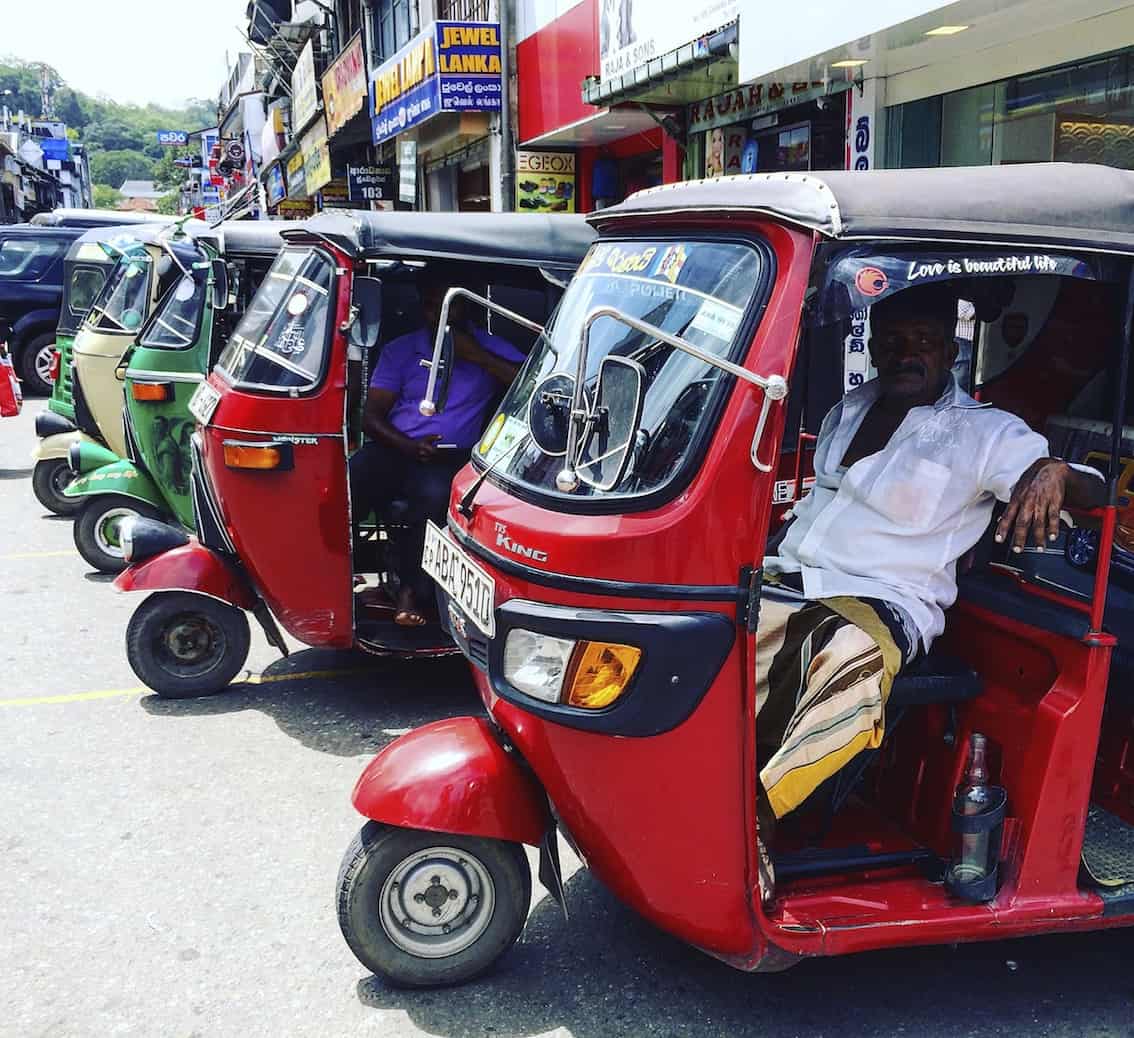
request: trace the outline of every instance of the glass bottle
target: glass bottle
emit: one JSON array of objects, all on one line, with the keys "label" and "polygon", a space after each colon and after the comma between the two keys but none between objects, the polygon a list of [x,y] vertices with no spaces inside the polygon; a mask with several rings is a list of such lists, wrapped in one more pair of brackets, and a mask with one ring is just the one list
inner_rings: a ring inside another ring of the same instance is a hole
[{"label": "glass bottle", "polygon": [[[974,732],[971,737],[969,761],[962,781],[956,790],[954,808],[957,813],[967,816],[978,815],[990,810],[991,798],[987,757],[988,749],[986,736]],[[971,883],[984,879],[997,862],[990,853],[991,832],[961,833],[959,851],[954,866],[954,879],[960,883]]]}]

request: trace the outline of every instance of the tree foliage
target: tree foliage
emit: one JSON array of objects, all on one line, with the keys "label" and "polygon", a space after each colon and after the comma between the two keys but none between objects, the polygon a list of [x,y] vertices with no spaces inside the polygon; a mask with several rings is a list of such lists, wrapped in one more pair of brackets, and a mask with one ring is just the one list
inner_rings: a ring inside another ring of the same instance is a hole
[{"label": "tree foliage", "polygon": [[125,180],[132,179],[153,180],[154,162],[147,155],[135,150],[94,151],[89,158],[92,182],[96,184],[105,184],[119,189]]},{"label": "tree foliage", "polygon": [[[48,66],[47,71],[55,117],[80,132],[80,138],[88,147],[93,182],[117,187],[126,179],[156,179],[162,187],[173,186],[183,174],[178,172],[175,179],[166,160],[171,150],[157,143],[157,132],[161,130],[199,130],[216,124],[216,103],[208,99],[188,98],[183,108],[173,109],[154,104],[140,105],[120,104],[104,96],[92,97],[68,86],[57,72]],[[12,58],[0,58],[0,103],[6,104],[13,114],[21,111],[37,119],[41,114],[41,65]],[[101,163],[95,160],[105,155]]]},{"label": "tree foliage", "polygon": [[162,196],[157,202],[157,211],[162,214],[171,215],[175,215],[179,213],[180,209],[180,190],[174,190]]},{"label": "tree foliage", "polygon": [[124,200],[120,192],[106,184],[93,184],[93,201],[96,208],[105,209],[115,209]]}]

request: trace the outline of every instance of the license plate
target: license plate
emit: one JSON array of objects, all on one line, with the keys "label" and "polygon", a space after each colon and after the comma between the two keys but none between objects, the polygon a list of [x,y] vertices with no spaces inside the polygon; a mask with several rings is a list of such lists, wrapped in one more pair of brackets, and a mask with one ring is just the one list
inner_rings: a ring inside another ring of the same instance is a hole
[{"label": "license plate", "polygon": [[453,603],[490,639],[495,635],[494,600],[495,588],[493,579],[469,558],[441,529],[431,522],[427,522],[422,567],[450,597]]},{"label": "license plate", "polygon": [[205,381],[198,385],[189,402],[188,409],[192,416],[202,425],[207,425],[216,409],[221,397],[220,393]]}]

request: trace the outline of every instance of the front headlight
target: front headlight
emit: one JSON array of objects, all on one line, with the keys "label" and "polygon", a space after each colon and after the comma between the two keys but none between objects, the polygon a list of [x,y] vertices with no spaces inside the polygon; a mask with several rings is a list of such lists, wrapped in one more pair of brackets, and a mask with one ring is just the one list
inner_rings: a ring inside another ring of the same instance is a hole
[{"label": "front headlight", "polygon": [[633,646],[596,641],[565,639],[517,628],[509,631],[505,644],[502,675],[516,690],[549,703],[559,703],[580,708],[596,710],[608,707],[620,697],[630,684],[641,659],[641,650]]},{"label": "front headlight", "polygon": [[558,702],[569,663],[577,642],[571,639],[563,639],[521,629],[513,629],[508,634],[505,644],[503,666],[505,679],[519,691],[550,703]]}]

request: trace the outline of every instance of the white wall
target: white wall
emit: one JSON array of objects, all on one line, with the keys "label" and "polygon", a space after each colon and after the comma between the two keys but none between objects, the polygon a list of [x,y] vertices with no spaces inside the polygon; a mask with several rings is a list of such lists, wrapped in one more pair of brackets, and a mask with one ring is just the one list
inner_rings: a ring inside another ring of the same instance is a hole
[{"label": "white wall", "polygon": [[[527,38],[577,5],[582,0],[516,0],[516,35],[517,41]],[[657,0],[638,0],[642,3],[657,2]]]}]

